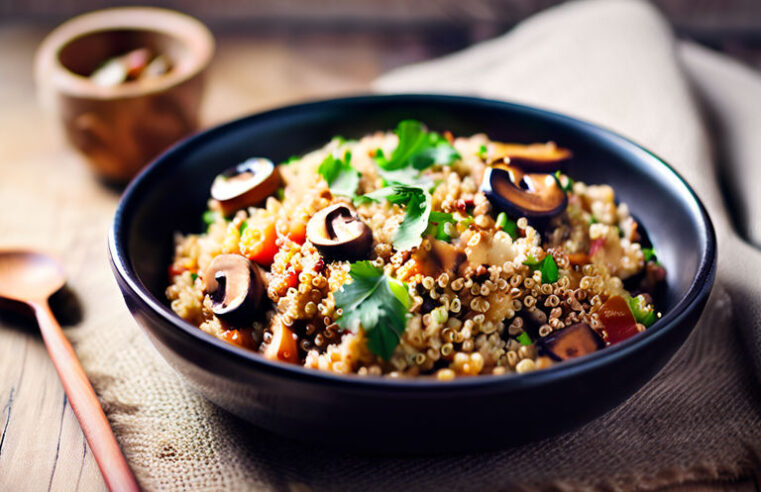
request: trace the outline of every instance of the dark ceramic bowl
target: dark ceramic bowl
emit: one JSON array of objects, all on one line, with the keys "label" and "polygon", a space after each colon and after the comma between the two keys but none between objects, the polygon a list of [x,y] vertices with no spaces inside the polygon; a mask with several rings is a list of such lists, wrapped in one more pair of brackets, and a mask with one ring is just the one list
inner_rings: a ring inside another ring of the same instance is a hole
[{"label": "dark ceramic bowl", "polygon": [[[714,282],[716,243],[713,228],[704,207],[686,183],[663,161],[625,138],[585,122],[530,107],[475,98],[421,95],[398,95],[339,99],[286,107],[231,122],[188,139],[162,155],[128,187],[117,210],[108,241],[114,273],[130,311],[164,358],[210,401],[259,426],[286,436],[373,451],[415,452],[481,449],[508,446],[567,430],[596,418],[626,399],[658,372],[677,350],[697,322]],[[434,129],[464,135],[484,132],[496,140],[526,142],[553,140],[575,152],[567,174],[589,183],[608,183],[644,224],[669,275],[662,307],[664,316],[649,329],[624,342],[582,358],[523,375],[483,376],[440,382],[430,379],[399,380],[337,375],[277,362],[217,340],[173,314],[164,296],[174,231],[197,232],[213,178],[222,170],[251,156],[266,156],[276,162],[319,147],[335,135],[358,137],[373,131],[391,129],[404,118],[420,119]]]}]

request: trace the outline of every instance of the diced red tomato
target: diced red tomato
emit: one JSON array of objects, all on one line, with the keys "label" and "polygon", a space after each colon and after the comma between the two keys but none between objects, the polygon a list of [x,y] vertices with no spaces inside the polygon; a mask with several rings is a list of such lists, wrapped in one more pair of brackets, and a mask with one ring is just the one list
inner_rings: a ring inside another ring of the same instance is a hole
[{"label": "diced red tomato", "polygon": [[267,266],[271,265],[278,250],[276,229],[274,220],[265,218],[258,220],[249,219],[247,222],[247,227],[243,234],[241,245],[241,252],[251,260],[263,266]]},{"label": "diced red tomato", "polygon": [[575,265],[585,265],[591,262],[588,254],[584,253],[572,253],[567,255],[570,264]]},{"label": "diced red tomato", "polygon": [[264,354],[267,359],[294,363],[298,361],[298,348],[296,340],[292,331],[280,322],[276,322],[273,326],[273,337]]},{"label": "diced red tomato", "polygon": [[282,219],[277,222],[277,230],[279,234],[299,244],[303,244],[306,239],[306,222],[304,221],[295,219],[291,220]]},{"label": "diced red tomato", "polygon": [[222,333],[221,337],[227,342],[241,347],[250,349],[254,348],[254,342],[252,337],[249,331],[245,330],[230,329]]},{"label": "diced red tomato", "polygon": [[175,265],[176,264],[171,264],[173,265],[170,265],[168,270],[169,276],[170,278],[179,275],[188,270],[189,270],[187,267]]},{"label": "diced red tomato", "polygon": [[640,331],[637,328],[636,321],[625,299],[621,296],[612,296],[601,307],[598,311],[599,318],[604,327],[606,334],[606,340],[610,345],[615,344],[625,340],[635,335]]},{"label": "diced red tomato", "polygon": [[605,242],[604,238],[597,238],[599,239],[592,240],[590,244],[589,252],[588,254],[590,257],[595,255],[595,253],[603,248]]},{"label": "diced red tomato", "polygon": [[292,268],[294,267],[289,267],[285,274],[285,281],[288,288],[294,287],[295,288],[298,284],[298,273]]}]

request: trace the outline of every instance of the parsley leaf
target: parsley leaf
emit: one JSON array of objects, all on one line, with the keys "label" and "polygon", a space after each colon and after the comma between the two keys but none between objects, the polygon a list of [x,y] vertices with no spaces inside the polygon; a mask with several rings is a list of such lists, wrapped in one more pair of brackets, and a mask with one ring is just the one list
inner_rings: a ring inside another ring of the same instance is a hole
[{"label": "parsley leaf", "polygon": [[206,210],[202,216],[202,220],[207,228],[217,221],[217,219],[221,214],[218,212],[211,210]]},{"label": "parsley leaf", "polygon": [[337,321],[339,326],[355,334],[361,325],[367,339],[367,346],[370,351],[386,360],[390,359],[406,327],[407,313],[412,301],[403,282],[383,275],[383,270],[374,266],[368,261],[361,261],[351,264],[349,273],[352,279],[351,283],[345,285],[334,294],[336,306],[342,309],[342,315]]},{"label": "parsley leaf", "polygon": [[528,346],[532,344],[532,342],[531,338],[528,333],[524,332],[517,336],[516,340],[522,344],[520,345]]},{"label": "parsley leaf", "polygon": [[644,248],[643,247],[642,252],[643,253],[645,262],[647,262],[651,260],[657,260],[657,255],[654,249],[655,248]]},{"label": "parsley leaf", "polygon": [[530,256],[522,264],[529,266],[532,271],[538,270],[541,271],[542,283],[553,283],[557,281],[559,277],[559,273],[557,265],[552,255],[548,254],[540,261]]},{"label": "parsley leaf", "polygon": [[458,153],[446,138],[435,132],[427,132],[421,122],[414,120],[404,120],[399,123],[395,132],[400,140],[389,160],[380,151],[376,153],[375,160],[380,168],[387,171],[393,171],[407,167],[411,167],[418,170],[423,170],[435,164],[448,165],[460,157]]},{"label": "parsley leaf", "polygon": [[[427,227],[432,206],[432,200],[431,195],[427,192],[418,188],[409,188],[415,190],[414,192],[405,192],[400,196],[400,200],[404,200],[405,204],[405,216],[396,233],[393,240],[393,246],[398,251],[406,250],[419,246],[422,241],[422,235]],[[388,201],[392,201],[391,196]]]},{"label": "parsley leaf", "polygon": [[633,315],[636,321],[647,327],[651,326],[657,319],[657,316],[652,305],[648,305],[644,296],[640,295],[632,298],[627,296],[626,300]]},{"label": "parsley leaf", "polygon": [[360,179],[361,174],[350,165],[351,153],[346,151],[343,158],[336,158],[332,153],[327,156],[318,168],[318,172],[325,180],[328,184],[331,192],[335,195],[340,195],[353,197]]},{"label": "parsley leaf", "polygon": [[405,206],[405,216],[393,239],[393,247],[398,251],[410,249],[419,246],[422,240],[422,236],[427,229],[432,206],[432,197],[426,190],[418,186],[398,185],[393,185],[379,189],[355,199],[355,203],[366,203],[370,201],[379,201],[384,199],[391,203]]},{"label": "parsley leaf", "polygon": [[445,224],[449,222],[453,224],[457,222],[454,218],[452,214],[436,211],[432,211],[429,216],[429,225],[425,232],[433,234],[437,240],[451,241],[452,237],[445,232]]},{"label": "parsley leaf", "polygon": [[431,189],[435,182],[426,176],[421,176],[420,171],[410,167],[387,171],[381,169],[377,170],[385,182],[386,186],[399,185],[414,186],[426,189]]},{"label": "parsley leaf", "polygon": [[481,146],[480,144],[479,150],[477,154],[478,157],[483,160],[486,160],[488,153],[488,149],[486,145],[482,144]]},{"label": "parsley leaf", "polygon": [[562,183],[561,178],[561,173],[559,170],[555,172],[554,176],[558,184],[563,191],[568,192],[572,192],[574,181],[571,177],[566,176],[567,182],[564,186]]},{"label": "parsley leaf", "polygon": [[301,157],[294,155],[295,156],[290,156],[287,160],[282,162],[280,165],[289,165],[300,160],[302,158]]}]

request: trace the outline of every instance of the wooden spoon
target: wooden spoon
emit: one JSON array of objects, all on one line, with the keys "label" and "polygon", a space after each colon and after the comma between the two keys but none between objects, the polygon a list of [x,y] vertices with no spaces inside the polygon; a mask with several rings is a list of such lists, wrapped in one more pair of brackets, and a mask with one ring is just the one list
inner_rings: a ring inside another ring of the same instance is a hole
[{"label": "wooden spoon", "polygon": [[45,344],[59,376],[71,406],[79,422],[108,487],[113,491],[139,491],[138,486],[115,438],[94,391],[73,350],[50,309],[47,298],[63,287],[66,281],[62,269],[56,261],[49,257],[35,252],[17,250],[13,251],[0,251],[0,297],[27,304],[34,311]]}]

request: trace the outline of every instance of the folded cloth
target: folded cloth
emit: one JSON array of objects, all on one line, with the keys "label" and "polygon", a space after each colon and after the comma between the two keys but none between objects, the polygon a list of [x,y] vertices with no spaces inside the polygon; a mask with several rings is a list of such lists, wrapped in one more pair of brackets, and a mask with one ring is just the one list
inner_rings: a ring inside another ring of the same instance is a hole
[{"label": "folded cloth", "polygon": [[[82,339],[77,347],[140,483],[148,490],[295,489],[415,489],[649,488],[700,481],[730,481],[749,477],[759,465],[761,454],[760,394],[749,360],[759,361],[759,305],[761,298],[754,278],[761,275],[760,253],[736,237],[718,188],[707,135],[682,67],[683,59],[699,82],[695,87],[716,109],[716,121],[732,134],[721,173],[740,196],[745,218],[759,217],[761,199],[741,176],[755,176],[760,168],[748,169],[745,152],[761,125],[761,118],[743,100],[761,101],[761,83],[744,69],[689,46],[678,51],[670,30],[656,11],[644,2],[598,0],[567,4],[531,18],[506,35],[444,59],[394,71],[376,82],[378,91],[467,93],[524,102],[572,114],[614,129],[638,141],[671,162],[694,187],[709,208],[720,238],[720,277],[701,322],[674,358],[652,381],[622,405],[576,431],[517,448],[482,454],[428,457],[359,456],[286,441],[237,420],[204,400],[174,375],[140,335],[127,324],[105,328]],[[475,412],[471,420],[466,414],[458,425],[483,425]],[[759,231],[746,223],[744,230],[757,240]],[[738,127],[732,125],[735,108],[743,114]],[[737,328],[744,328],[745,338],[739,337]]]}]

